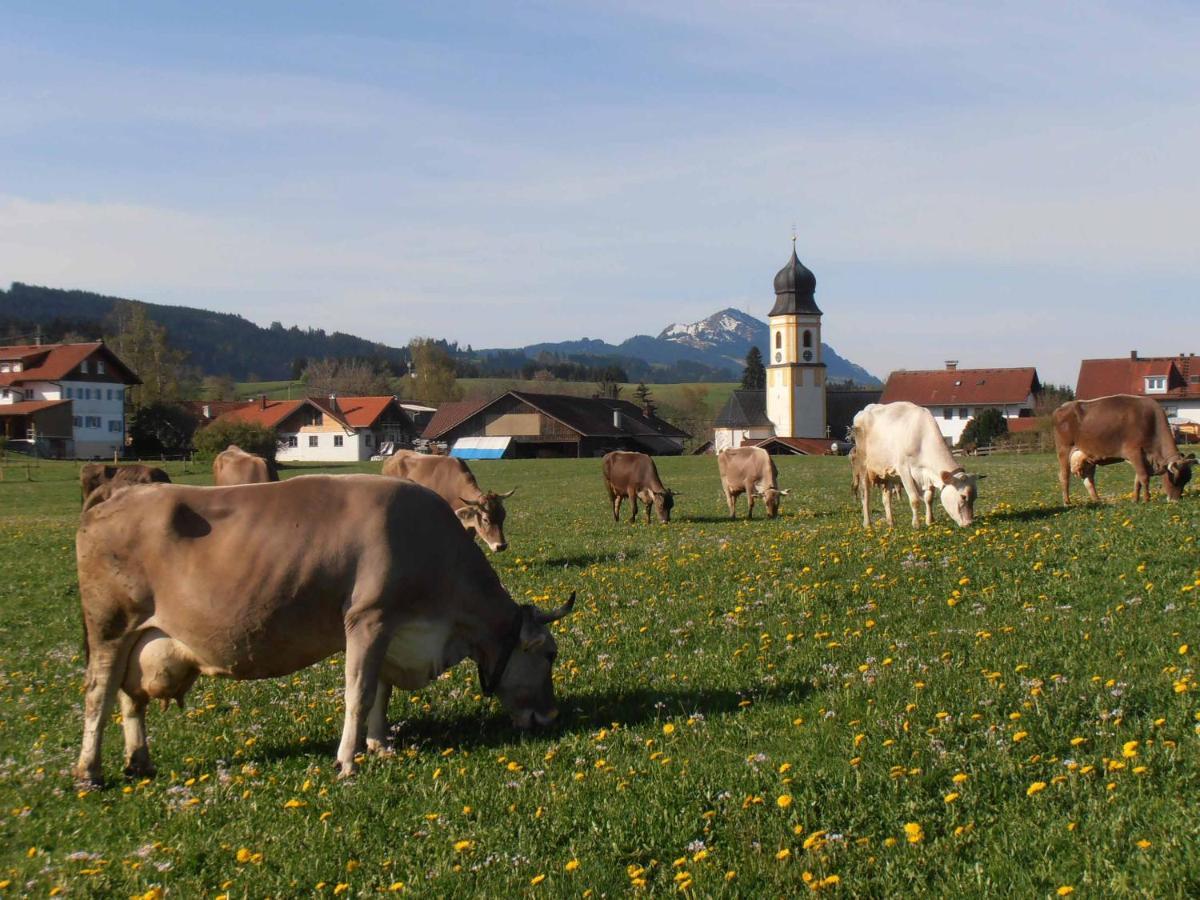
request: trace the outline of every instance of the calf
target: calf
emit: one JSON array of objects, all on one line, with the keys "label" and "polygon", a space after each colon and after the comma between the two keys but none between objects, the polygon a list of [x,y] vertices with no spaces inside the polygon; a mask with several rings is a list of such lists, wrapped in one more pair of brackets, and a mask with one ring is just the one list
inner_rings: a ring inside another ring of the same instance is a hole
[{"label": "calf", "polygon": [[646,521],[650,524],[652,506],[662,524],[669,523],[675,497],[681,495],[665,487],[660,480],[654,461],[649,455],[640,452],[612,451],[603,457],[602,466],[606,489],[611,502],[614,521],[619,521],[622,502],[628,498],[632,504],[630,524],[636,522],[639,499],[646,504]]},{"label": "calf", "polygon": [[729,509],[730,519],[736,518],[736,508],[737,498],[744,493],[748,500],[747,519],[752,518],[755,499],[762,498],[765,504],[768,518],[775,518],[778,514],[780,499],[788,495],[788,491],[778,489],[777,469],[771,456],[761,447],[742,447],[723,450],[717,457],[723,492]]},{"label": "calf", "polygon": [[886,522],[892,526],[891,495],[897,482],[904,488],[910,502],[913,528],[919,525],[918,507],[924,502],[926,526],[933,524],[933,494],[938,491],[943,506],[951,518],[964,528],[973,522],[973,506],[977,496],[977,480],[985,476],[968,475],[954,460],[931,413],[927,409],[905,401],[886,404],[870,404],[854,417],[855,447],[852,457],[852,480],[861,497],[864,527],[870,527],[869,495],[871,486],[876,485],[882,487]]},{"label": "calf", "polygon": [[1130,395],[1114,395],[1087,401],[1070,401],[1057,408],[1052,417],[1059,468],[1059,478],[1064,505],[1070,505],[1069,488],[1071,474],[1082,479],[1092,501],[1100,499],[1095,484],[1095,467],[1125,460],[1133,466],[1135,473],[1135,503],[1144,495],[1147,502],[1150,498],[1150,476],[1162,474],[1165,494],[1170,501],[1178,500],[1190,478],[1196,459],[1195,453],[1185,457],[1179,452],[1164,410],[1153,398]]},{"label": "calf", "polygon": [[515,493],[515,488],[505,493],[484,492],[478,485],[474,475],[463,460],[452,457],[428,455],[401,449],[386,460],[382,468],[382,475],[408,479],[431,489],[450,505],[467,531],[478,536],[494,552],[505,551],[507,544],[503,527],[506,517],[506,511],[502,501]]}]

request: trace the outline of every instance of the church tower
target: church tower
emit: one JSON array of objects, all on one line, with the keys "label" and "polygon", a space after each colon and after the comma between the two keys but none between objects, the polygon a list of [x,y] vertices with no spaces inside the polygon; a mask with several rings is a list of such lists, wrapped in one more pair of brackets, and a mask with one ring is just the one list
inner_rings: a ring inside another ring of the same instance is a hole
[{"label": "church tower", "polygon": [[766,397],[767,415],[779,437],[826,438],[825,365],[821,357],[821,311],[815,303],[816,278],[797,258],[794,237],[792,257],[774,278],[776,301],[769,315],[769,338]]}]

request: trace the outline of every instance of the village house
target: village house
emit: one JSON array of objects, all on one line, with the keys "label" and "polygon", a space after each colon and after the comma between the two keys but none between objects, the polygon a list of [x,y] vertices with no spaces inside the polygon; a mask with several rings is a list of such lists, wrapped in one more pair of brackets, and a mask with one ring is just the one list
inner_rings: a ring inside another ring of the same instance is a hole
[{"label": "village house", "polygon": [[453,456],[475,458],[596,457],[613,450],[634,450],[656,455],[681,455],[684,442],[690,435],[630,401],[510,391],[492,400],[442,404],[421,436],[427,440],[447,443]]},{"label": "village house", "polygon": [[269,400],[265,396],[247,401],[217,417],[216,421],[241,421],[276,429],[278,441],[277,459],[282,462],[302,461],[315,462],[362,461],[411,443],[415,435],[413,423],[394,396],[342,397],[331,396],[326,399],[304,398],[293,400]]},{"label": "village house", "polygon": [[61,458],[107,458],[125,449],[125,394],[128,387],[142,382],[102,341],[82,343],[0,346],[0,432],[13,448],[24,448],[37,455]]},{"label": "village house", "polygon": [[948,443],[952,445],[958,444],[967,423],[983,410],[996,409],[1009,421],[1033,416],[1037,396],[1042,390],[1035,367],[1010,368],[960,369],[956,361],[950,359],[941,370],[899,370],[890,374],[879,402],[907,401],[929,409]]},{"label": "village house", "polygon": [[1148,397],[1160,403],[1173,427],[1195,440],[1200,438],[1200,364],[1193,353],[1181,353],[1177,356],[1157,357],[1140,357],[1135,349],[1126,358],[1082,360],[1076,390],[1077,399],[1088,400],[1115,394],[1130,394]]}]

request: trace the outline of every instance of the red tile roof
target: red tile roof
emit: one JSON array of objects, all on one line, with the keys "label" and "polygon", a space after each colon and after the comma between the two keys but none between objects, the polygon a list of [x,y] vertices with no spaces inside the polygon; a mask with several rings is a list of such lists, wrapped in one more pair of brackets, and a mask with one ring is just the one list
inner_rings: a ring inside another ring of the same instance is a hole
[{"label": "red tile roof", "polygon": [[461,423],[489,404],[489,399],[478,399],[444,403],[439,406],[422,433],[422,437],[428,440],[435,440],[455,426]]},{"label": "red tile roof", "polygon": [[1024,402],[1030,394],[1041,389],[1035,367],[1017,368],[969,369],[954,369],[911,371],[902,370],[891,373],[883,392],[880,402],[908,401],[922,406],[970,406],[1015,404]]},{"label": "red tile roof", "polygon": [[25,401],[16,403],[0,405],[0,417],[27,415],[65,404],[71,404],[71,400],[50,400],[48,401]]},{"label": "red tile roof", "polygon": [[140,379],[101,341],[94,342],[71,344],[22,345],[0,347],[0,360],[12,361],[21,360],[23,371],[0,374],[0,384],[15,384],[31,381],[59,381],[76,369],[81,362],[100,352],[115,370],[125,374],[126,384],[141,384]]},{"label": "red tile roof", "polygon": [[[1190,354],[1176,357],[1131,357],[1111,359],[1087,359],[1082,361],[1076,391],[1077,399],[1088,400],[1116,394],[1134,394],[1162,400],[1200,399],[1200,381],[1192,382],[1193,377],[1200,377],[1200,360]],[[1150,376],[1167,377],[1167,388],[1165,392],[1146,393],[1144,379]]]},{"label": "red tile roof", "polygon": [[292,400],[255,399],[239,404],[236,408],[222,414],[217,418],[254,423],[271,428],[277,428],[297,411],[306,406],[312,407],[350,429],[370,429],[391,405],[395,404],[400,413],[405,415],[393,396],[369,396],[365,397],[337,397],[338,409],[335,413],[328,401],[314,398],[303,398]]},{"label": "red tile roof", "polygon": [[[392,403],[400,408],[395,396],[384,396],[338,397],[337,402],[342,418],[353,428],[369,428],[373,426]],[[327,404],[321,404],[327,408]]]},{"label": "red tile roof", "polygon": [[275,428],[300,408],[309,405],[322,409],[307,398],[292,400],[273,400],[261,398],[248,401],[236,408],[218,416],[218,420],[243,422],[260,425],[267,428]]},{"label": "red tile roof", "polygon": [[768,450],[773,443],[782,445],[801,455],[829,455],[832,451],[832,445],[836,442],[831,439],[803,438],[774,436],[766,439],[743,440],[742,446],[761,446]]}]

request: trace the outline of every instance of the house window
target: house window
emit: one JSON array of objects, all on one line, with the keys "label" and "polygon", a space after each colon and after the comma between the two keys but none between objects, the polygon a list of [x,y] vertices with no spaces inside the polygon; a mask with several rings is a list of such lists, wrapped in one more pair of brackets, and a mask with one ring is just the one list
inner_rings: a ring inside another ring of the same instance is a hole
[{"label": "house window", "polygon": [[83,427],[83,417],[77,415],[73,417],[73,426],[77,428]]},{"label": "house window", "polygon": [[969,408],[959,408],[959,418],[964,420],[970,418],[970,412]]},{"label": "house window", "polygon": [[1166,376],[1147,376],[1145,379],[1145,389],[1147,393],[1162,393],[1166,391]]},{"label": "house window", "polygon": [[812,345],[812,335],[811,331],[806,330],[803,335],[803,346],[806,348],[810,348]]},{"label": "house window", "polygon": [[64,397],[66,399],[72,399],[72,388],[68,387],[65,388]]},{"label": "house window", "polygon": [[124,402],[124,395],[125,391],[124,388],[117,388],[116,391],[116,399],[121,402]]},{"label": "house window", "polygon": [[319,442],[318,436],[314,435],[310,435],[308,438],[308,445],[310,448],[317,447]]},{"label": "house window", "polygon": [[109,420],[109,433],[119,433],[123,430],[122,425],[123,424],[121,420]]},{"label": "house window", "polygon": [[114,398],[113,393],[114,395],[113,389],[109,388],[106,392],[106,400],[112,401]]},{"label": "house window", "polygon": [[298,435],[289,435],[287,438],[287,448],[298,448]]},{"label": "house window", "polygon": [[365,435],[365,444],[367,447],[371,447],[373,443],[373,436],[369,433]]},{"label": "house window", "polygon": [[104,362],[98,360],[96,363],[96,372],[99,374],[106,374],[106,366]]},{"label": "house window", "polygon": [[89,371],[89,363],[86,359],[80,363],[80,372],[83,374],[87,374]]},{"label": "house window", "polygon": [[24,400],[34,400],[34,391],[32,388],[24,389]]},{"label": "house window", "polygon": [[102,419],[98,416],[85,416],[85,427],[98,429],[102,427]]},{"label": "house window", "polygon": [[333,440],[333,447],[338,448],[343,447],[344,440],[342,435],[334,435]]}]

